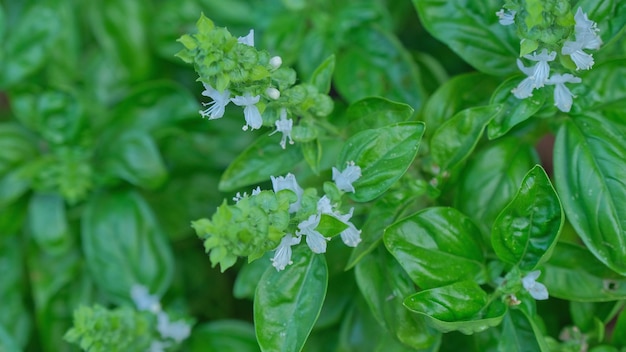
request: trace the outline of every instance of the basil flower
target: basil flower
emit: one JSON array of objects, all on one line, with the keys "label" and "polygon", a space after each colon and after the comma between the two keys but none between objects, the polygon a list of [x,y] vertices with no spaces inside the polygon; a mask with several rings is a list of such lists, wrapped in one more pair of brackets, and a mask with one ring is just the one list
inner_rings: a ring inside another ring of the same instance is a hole
[{"label": "basil flower", "polygon": [[500,9],[496,14],[498,16],[500,24],[506,26],[514,24],[514,20],[516,12],[517,11],[511,10]]},{"label": "basil flower", "polygon": [[539,300],[547,300],[549,296],[546,286],[536,281],[536,279],[540,276],[541,272],[538,270],[529,273],[524,277],[522,279],[522,283],[523,287],[527,290],[534,299]]},{"label": "basil flower", "polygon": [[238,42],[249,46],[254,47],[254,31],[252,28],[247,35],[242,37],[238,37]]},{"label": "basil flower", "polygon": [[276,269],[278,271],[284,270],[287,265],[293,264],[292,260],[291,262],[292,251],[291,247],[300,243],[301,239],[300,235],[295,237],[290,234],[286,234],[281,240],[280,244],[275,250],[275,254],[273,258],[271,258],[272,264]]},{"label": "basil flower", "polygon": [[297,212],[300,208],[301,204],[301,199],[304,191],[298,184],[296,180],[295,175],[288,173],[285,177],[281,176],[277,177],[271,176],[270,177],[273,187],[274,192],[276,193],[282,190],[286,189],[290,190],[296,194],[298,198],[297,201],[291,204],[289,209],[289,213],[293,213]]},{"label": "basil flower", "polygon": [[566,41],[563,46],[561,53],[564,55],[569,55],[573,62],[576,64],[577,70],[588,70],[594,65],[594,61],[592,55],[586,53],[581,49],[585,48],[585,43],[577,40],[578,41]]},{"label": "basil flower", "polygon": [[548,62],[553,61],[556,56],[556,52],[553,51],[549,53],[544,49],[538,54],[534,52],[530,55],[523,55],[526,59],[537,62],[532,68],[532,74],[529,76],[533,79],[535,88],[542,88],[549,75],[550,69]]},{"label": "basil flower", "polygon": [[157,328],[162,338],[170,338],[174,340],[179,343],[187,338],[190,334],[191,330],[191,326],[182,320],[171,322],[168,315],[164,312],[159,312],[157,316]]},{"label": "basil flower", "polygon": [[146,310],[150,311],[154,313],[161,311],[161,307],[159,299],[156,295],[151,295],[146,287],[138,284],[134,284],[131,288],[131,293],[130,291],[131,298],[137,307],[138,310],[142,311]]},{"label": "basil flower", "polygon": [[204,110],[199,111],[202,117],[208,117],[209,120],[216,119],[223,117],[225,110],[226,105],[230,102],[230,90],[224,90],[223,92],[219,92],[208,84],[202,82],[205,89],[201,94],[212,99],[214,101],[207,103],[203,103],[202,102],[203,106],[208,106],[208,108]]},{"label": "basil flower", "polygon": [[353,162],[349,162],[347,167],[341,172],[333,166],[332,171],[332,179],[340,190],[346,192],[356,192],[352,184],[356,180],[361,177],[361,168]]},{"label": "basil flower", "polygon": [[321,214],[312,214],[308,219],[303,221],[298,225],[298,229],[299,229],[296,233],[297,236],[306,235],[306,242],[312,252],[318,254],[326,252],[327,242],[330,238],[325,237],[315,229],[319,224],[321,218]]},{"label": "basil flower", "polygon": [[258,129],[262,126],[263,121],[260,112],[256,106],[259,101],[260,95],[252,96],[247,92],[244,96],[236,96],[230,100],[236,105],[244,107],[244,115],[246,122],[242,129],[246,131],[250,126],[251,130]]},{"label": "basil flower", "polygon": [[289,144],[294,144],[294,141],[292,140],[291,133],[293,126],[293,119],[287,119],[287,111],[283,108],[280,113],[280,119],[275,122],[276,130],[271,133],[270,135],[280,132],[283,134],[281,140],[280,144],[283,150],[286,148],[287,137],[289,140]]},{"label": "basil flower", "polygon": [[571,108],[573,101],[573,95],[569,89],[565,85],[565,83],[579,83],[582,81],[581,78],[574,76],[570,74],[554,74],[548,79],[546,83],[550,85],[555,85],[554,94],[555,106],[560,110],[564,112],[569,112]]}]

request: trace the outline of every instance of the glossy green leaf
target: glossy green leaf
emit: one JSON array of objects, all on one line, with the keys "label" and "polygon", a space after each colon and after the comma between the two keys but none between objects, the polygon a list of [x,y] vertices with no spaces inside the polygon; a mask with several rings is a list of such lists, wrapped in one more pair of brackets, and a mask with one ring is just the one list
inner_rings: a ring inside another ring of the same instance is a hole
[{"label": "glossy green leaf", "polygon": [[131,286],[138,284],[146,286],[152,294],[162,295],[169,286],[172,278],[174,268],[171,248],[166,238],[146,201],[136,192],[107,192],[95,196],[87,203],[82,217],[81,226],[82,243],[86,262],[92,277],[100,289],[111,299],[118,302],[129,302]]},{"label": "glossy green leaf", "polygon": [[373,128],[380,128],[392,124],[407,121],[413,114],[414,110],[408,105],[392,101],[379,97],[368,97],[353,103],[349,106],[345,114],[350,123],[349,128],[354,133]]},{"label": "glossy green leaf", "polygon": [[357,192],[350,193],[350,197],[357,202],[367,202],[380,196],[404,174],[415,158],[424,129],[423,123],[415,122],[407,122],[387,126],[380,128],[362,131],[347,140],[338,158],[339,170],[343,170],[348,162],[353,162],[361,168],[362,176],[352,184]]},{"label": "glossy green leaf", "polygon": [[495,252],[502,261],[517,266],[524,271],[531,271],[538,265],[549,258],[557,239],[564,221],[564,216],[559,199],[547,175],[541,166],[537,165],[528,172],[514,198],[502,211],[494,223],[491,235],[491,242]]},{"label": "glossy green leaf", "polygon": [[403,343],[415,349],[424,349],[438,343],[441,336],[427,327],[423,317],[413,314],[404,307],[402,303],[405,297],[414,292],[414,287],[413,283],[396,260],[384,250],[379,250],[368,255],[360,261],[355,270],[356,279],[361,292],[376,319],[392,333]]},{"label": "glossy green leaf", "polygon": [[573,301],[594,302],[622,300],[626,298],[626,279],[608,268],[594,257],[590,251],[578,245],[567,243],[558,243],[549,261],[545,263],[541,280],[546,286],[551,296]]},{"label": "glossy green leaf", "polygon": [[300,144],[302,152],[304,159],[308,165],[315,174],[319,174],[320,168],[320,164],[322,156],[322,145],[318,139],[314,140],[309,142],[302,143]]},{"label": "glossy green leaf", "polygon": [[25,167],[21,167],[13,170],[4,175],[0,180],[0,209],[14,202],[27,192],[31,185],[31,181],[24,175]]},{"label": "glossy green leaf", "polygon": [[302,160],[302,153],[300,148],[290,146],[283,150],[275,139],[268,136],[264,136],[259,138],[236,158],[227,168],[221,178],[219,184],[219,189],[224,192],[229,192],[243,187],[270,180],[270,176],[280,176],[292,170],[295,165]]},{"label": "glossy green leaf", "polygon": [[438,207],[428,208],[406,218],[400,220],[389,226],[385,231],[383,239],[386,247],[393,255],[415,283],[423,290],[450,284],[462,280],[475,280],[483,283],[485,279],[485,271],[483,251],[479,230],[469,218],[453,208]]},{"label": "glossy green leaf", "polygon": [[242,299],[247,298],[253,300],[257,286],[261,277],[266,270],[270,267],[272,263],[270,259],[272,256],[272,252],[267,252],[264,256],[251,262],[245,263],[240,269],[235,280],[233,288],[233,295],[235,298]]},{"label": "glossy green leaf", "polygon": [[585,116],[577,116],[564,122],[557,135],[554,152],[554,170],[557,189],[568,219],[580,237],[599,260],[617,272],[626,275],[626,188],[622,177],[626,172],[626,147],[622,139],[626,129],[603,118],[597,114],[589,113]]},{"label": "glossy green leaf", "polygon": [[167,179],[167,171],[163,160],[155,142],[147,133],[139,131],[131,131],[121,136],[118,141],[109,145],[106,152],[108,157],[105,162],[107,172],[140,187],[151,189],[160,187]]},{"label": "glossy green leaf", "polygon": [[328,271],[325,256],[312,253],[304,244],[294,248],[292,256],[293,264],[282,271],[278,271],[273,267],[269,267],[263,275],[257,288],[254,303],[254,319],[257,338],[262,351],[273,351],[296,352],[301,350],[312,328],[320,313],[326,292],[328,279]]},{"label": "glossy green leaf", "polygon": [[465,160],[471,153],[482,136],[484,130],[489,122],[494,118],[501,114],[503,110],[501,105],[490,105],[486,106],[476,107],[466,109],[461,111],[445,122],[435,131],[430,141],[430,151],[432,156],[433,162],[443,170],[448,170],[452,169]]},{"label": "glossy green leaf", "polygon": [[335,87],[341,95],[350,102],[354,102],[370,96],[379,96],[402,102],[406,102],[416,109],[420,109],[425,100],[426,94],[422,85],[418,67],[412,59],[407,51],[394,36],[380,28],[374,27],[363,27],[351,34],[352,39],[348,47],[337,54],[337,60],[334,77]]},{"label": "glossy green leaf", "polygon": [[413,0],[422,24],[433,36],[446,44],[457,54],[481,72],[500,76],[516,72],[515,59],[519,54],[519,40],[516,35],[514,29],[501,26],[498,22],[498,17],[494,14],[504,5],[498,0],[487,0],[478,2],[465,0]]},{"label": "glossy green leaf", "polygon": [[471,157],[462,172],[463,177],[458,184],[457,196],[455,200],[455,205],[458,209],[472,218],[482,231],[485,237],[489,234],[493,223],[501,210],[511,201],[528,170],[540,160],[532,146],[522,143],[515,137],[508,137],[491,143]]},{"label": "glossy green leaf", "polygon": [[[0,302],[2,302],[2,308],[0,311],[0,352],[3,347],[10,351],[22,351],[28,342],[32,327],[32,319],[28,308],[23,300],[24,290],[26,288],[27,280],[24,262],[24,252],[21,245],[19,237],[3,238],[0,234],[0,270],[2,273],[2,280],[0,280]],[[15,347],[13,350],[8,347]]]},{"label": "glossy green leaf", "polygon": [[611,342],[615,345],[626,346],[626,311],[622,310],[617,319],[617,320]]},{"label": "glossy green leaf", "polygon": [[530,118],[542,108],[546,100],[546,90],[543,89],[535,90],[532,96],[525,99],[517,99],[511,92],[521,81],[522,77],[514,77],[502,83],[493,94],[490,104],[503,104],[503,112],[490,121],[487,134],[489,139],[496,139],[508,133],[512,128]]},{"label": "glossy green leaf", "polygon": [[527,315],[520,310],[514,309],[510,309],[504,318],[502,325],[502,332],[500,337],[498,346],[499,350],[503,350],[515,352],[546,352],[550,351],[542,335],[538,330],[537,324],[532,321]]},{"label": "glossy green leaf", "polygon": [[311,80],[311,84],[317,88],[320,93],[328,94],[331,87],[331,83],[336,61],[335,55],[331,55],[319,65],[313,73]]},{"label": "glossy green leaf", "polygon": [[195,327],[189,341],[190,352],[222,351],[228,351],[255,352],[260,350],[255,338],[254,327],[249,323],[244,321],[230,320],[217,320]]},{"label": "glossy green leaf", "polygon": [[488,295],[473,281],[460,281],[449,285],[421,291],[406,298],[403,304],[410,310],[426,317],[426,321],[433,327],[442,332],[459,331],[465,334],[477,333],[500,324],[508,308],[499,299],[488,303]]},{"label": "glossy green leaf", "polygon": [[322,214],[318,225],[315,229],[326,237],[333,237],[340,234],[343,231],[349,227],[342,221],[333,216],[328,215],[326,214]]},{"label": "glossy green leaf", "polygon": [[62,197],[57,194],[35,194],[31,197],[28,211],[29,215],[28,222],[31,236],[43,251],[49,251],[54,253],[58,253],[63,251],[72,244],[73,240],[70,236],[69,227],[67,219],[65,203]]},{"label": "glossy green leaf", "polygon": [[0,176],[4,175],[13,169],[13,168],[27,160],[31,159],[37,155],[37,150],[35,146],[35,140],[27,131],[16,124],[10,123],[2,123],[0,126],[0,149],[3,153],[0,153]]}]

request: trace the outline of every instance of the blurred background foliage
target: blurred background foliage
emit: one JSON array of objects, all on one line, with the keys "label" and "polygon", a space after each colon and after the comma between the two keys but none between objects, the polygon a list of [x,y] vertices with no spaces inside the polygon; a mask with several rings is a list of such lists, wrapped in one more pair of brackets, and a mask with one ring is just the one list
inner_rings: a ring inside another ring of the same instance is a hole
[{"label": "blurred background foliage", "polygon": [[[210,266],[209,259],[189,225],[190,220],[210,214],[224,198],[230,199],[234,192],[222,193],[217,187],[224,168],[258,136],[269,132],[241,132],[241,111],[227,111],[226,118],[208,123],[199,117],[201,87],[192,68],[173,56],[181,47],[176,39],[192,30],[201,12],[236,35],[244,35],[253,27],[257,46],[283,58],[284,64],[295,67],[301,80],[307,80],[318,65],[331,54],[337,55],[331,95],[336,99],[335,111],[340,112],[349,104],[367,96],[379,96],[411,105],[419,114],[428,96],[452,75],[471,70],[468,65],[423,30],[411,1],[377,0],[131,0],[1,0],[0,11],[0,345],[7,351],[68,351],[76,349],[62,340],[75,307],[97,303],[109,306],[128,304],[131,284],[140,283],[163,297],[162,303],[198,321],[185,348],[192,351],[252,351],[257,349],[251,322],[253,286],[235,285],[238,267],[221,274]],[[337,257],[330,269],[330,289],[320,318],[304,350],[370,350],[363,341],[392,344],[374,328],[377,324],[358,293],[353,275],[342,271],[349,254],[342,248],[330,247],[327,255]],[[258,268],[247,266],[244,275],[258,275]]]}]

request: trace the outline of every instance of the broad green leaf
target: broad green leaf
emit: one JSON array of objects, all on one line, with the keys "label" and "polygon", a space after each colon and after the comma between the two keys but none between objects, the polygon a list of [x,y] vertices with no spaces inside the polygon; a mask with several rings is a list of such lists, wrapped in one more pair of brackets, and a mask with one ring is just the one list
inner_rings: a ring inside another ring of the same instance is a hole
[{"label": "broad green leaf", "polygon": [[322,156],[322,145],[319,139],[314,140],[309,142],[302,143],[300,144],[302,152],[304,159],[308,165],[315,174],[319,174],[320,168],[320,164]]},{"label": "broad green leaf", "polygon": [[414,287],[413,283],[396,260],[384,250],[379,250],[368,255],[360,261],[355,270],[356,279],[361,292],[372,312],[381,325],[394,334],[398,340],[415,349],[424,349],[438,343],[441,336],[427,327],[423,318],[408,311],[402,304],[404,298],[414,292]]},{"label": "broad green leaf", "polygon": [[626,311],[622,310],[617,319],[616,326],[615,324],[614,332],[618,332],[613,334],[611,342],[616,345],[626,346]]},{"label": "broad green leaf", "polygon": [[26,167],[20,167],[10,171],[0,178],[0,209],[5,207],[16,201],[27,192],[31,185],[31,181],[24,175]]},{"label": "broad green leaf", "polygon": [[296,164],[302,160],[302,153],[300,148],[290,146],[283,150],[275,139],[268,136],[264,136],[259,138],[236,158],[227,168],[221,178],[218,186],[221,191],[226,192],[234,191],[239,188],[270,180],[270,176],[280,176],[292,170]]},{"label": "broad green leaf", "polygon": [[331,86],[332,76],[334,71],[335,65],[335,55],[331,55],[319,65],[313,73],[310,81],[313,86],[315,86],[320,93],[328,94],[330,90]]},{"label": "broad green leaf", "polygon": [[559,199],[547,175],[541,166],[537,165],[527,173],[514,199],[502,211],[494,223],[491,235],[491,242],[495,252],[502,261],[517,266],[524,271],[531,271],[538,265],[548,259],[552,251],[564,222],[564,216]]},{"label": "broad green leaf", "polygon": [[537,324],[530,319],[527,315],[520,310],[514,309],[509,309],[503,320],[501,334],[498,347],[500,351],[523,352],[549,352],[548,347],[541,333],[538,329]]},{"label": "broad green leaf", "polygon": [[[3,347],[10,351],[23,351],[28,342],[32,327],[32,319],[30,310],[24,303],[23,299],[28,278],[25,268],[24,258],[25,254],[20,238],[16,236],[9,238],[4,238],[0,233],[0,270],[2,273],[2,278],[0,281],[0,302],[2,302],[2,308],[0,311],[0,351],[4,351]],[[16,349],[9,349],[13,344]]]},{"label": "broad green leaf", "polygon": [[267,252],[264,256],[254,261],[245,263],[238,272],[233,287],[233,295],[235,298],[242,299],[246,298],[253,300],[257,286],[262,275],[272,264],[270,259],[272,252]]},{"label": "broad green leaf", "polygon": [[350,102],[354,102],[370,96],[381,96],[393,100],[407,103],[417,110],[421,108],[427,96],[422,85],[418,67],[404,47],[393,35],[378,27],[362,27],[358,30],[350,33],[352,39],[347,48],[338,53],[334,77],[335,87],[341,95]]},{"label": "broad green leaf", "polygon": [[[446,121],[460,111],[471,107],[485,105],[489,103],[490,96],[500,82],[492,76],[476,72],[456,75],[439,87],[427,101],[422,112],[423,120],[428,127],[424,135],[430,139],[434,132]],[[474,87],[482,87],[478,90]]]},{"label": "broad green leaf", "polygon": [[326,237],[333,237],[339,234],[349,227],[343,222],[335,217],[325,214],[321,214],[320,221],[318,225],[315,229]]},{"label": "broad green leaf", "polygon": [[82,244],[86,262],[91,276],[100,289],[111,299],[117,302],[129,302],[131,286],[138,284],[146,286],[151,294],[162,295],[170,285],[174,269],[172,251],[166,237],[145,200],[135,192],[109,192],[93,196],[85,207],[81,221]]},{"label": "broad green leaf", "polygon": [[474,280],[484,283],[486,270],[484,264],[483,249],[481,243],[480,231],[469,218],[453,208],[438,207],[428,208],[406,218],[400,220],[389,226],[385,231],[383,239],[386,247],[402,266],[414,282],[423,290],[450,284],[462,280]]},{"label": "broad green leaf", "polygon": [[70,234],[69,225],[67,220],[65,203],[62,197],[57,194],[42,194],[36,193],[31,197],[28,212],[29,233],[43,251],[48,251],[52,253],[59,253],[64,251],[72,244],[73,240]]},{"label": "broad green leaf", "polygon": [[365,202],[370,201],[380,196],[404,174],[415,158],[424,129],[423,123],[415,122],[406,122],[363,131],[353,136],[347,140],[338,158],[339,170],[343,170],[348,162],[353,162],[361,168],[362,176],[352,184],[357,192],[350,193],[350,197],[357,202]]},{"label": "broad green leaf", "polygon": [[490,121],[502,113],[503,109],[501,105],[489,105],[487,106],[475,107],[466,109],[461,111],[445,122],[435,131],[430,141],[430,150],[433,161],[442,171],[451,170],[465,160],[471,153],[482,136],[484,130]]},{"label": "broad green leaf", "polygon": [[613,301],[626,299],[626,279],[608,268],[603,264],[587,249],[578,245],[562,242],[557,244],[552,256],[545,264],[541,280],[547,287],[550,295],[559,298],[573,301],[592,302]]},{"label": "broad green leaf", "polygon": [[257,339],[262,351],[273,351],[296,352],[301,350],[319,315],[326,293],[328,278],[328,271],[324,255],[313,254],[304,244],[294,248],[292,257],[293,263],[282,271],[278,271],[273,267],[269,267],[261,278],[254,300],[254,320]]},{"label": "broad green leaf", "polygon": [[619,59],[606,62],[593,67],[593,70],[589,70],[583,77],[586,83],[584,86],[585,90],[578,93],[579,97],[576,101],[582,111],[597,111],[601,109],[613,109],[621,111],[626,107],[626,83],[619,78],[626,73],[626,59]]},{"label": "broad green leaf", "polygon": [[234,320],[217,320],[195,327],[188,343],[191,352],[222,351],[255,352],[260,350],[255,338],[254,327],[249,322]]},{"label": "broad green leaf", "polygon": [[367,129],[383,127],[392,124],[407,121],[413,114],[414,110],[408,105],[392,101],[379,97],[368,97],[353,103],[349,106],[345,114],[349,122],[349,126],[350,131],[356,133]]},{"label": "broad green leaf", "polygon": [[507,308],[502,301],[496,300],[489,302],[487,293],[481,289],[479,285],[473,281],[459,281],[449,285],[430,289],[418,292],[406,298],[403,304],[410,310],[426,317],[426,321],[433,327],[442,332],[459,331],[465,334],[471,334],[483,331],[489,328],[499,325],[505,315]]},{"label": "broad green leaf", "polygon": [[565,121],[559,130],[554,147],[554,170],[557,189],[569,221],[592,253],[603,263],[622,275],[626,275],[626,188],[622,176],[626,174],[626,147],[623,141],[623,136],[626,132],[625,128],[609,121],[598,114],[589,113],[585,116],[579,116]]},{"label": "broad green leaf", "polygon": [[490,104],[503,104],[503,112],[490,121],[487,134],[489,139],[496,139],[508,133],[512,128],[528,119],[540,110],[546,101],[546,89],[535,90],[532,96],[525,99],[518,99],[510,92],[520,83],[521,77],[514,77],[502,83],[493,94]]},{"label": "broad green leaf", "polygon": [[20,164],[27,160],[34,158],[37,154],[36,141],[27,131],[16,124],[10,123],[2,123],[0,126],[0,150],[2,151],[0,154],[0,176],[4,175]]},{"label": "broad green leaf", "polygon": [[7,329],[0,324],[0,350],[4,352],[17,352],[24,351],[19,347],[18,343],[15,339],[7,330]]},{"label": "broad green leaf", "polygon": [[528,170],[540,160],[532,146],[521,142],[515,137],[507,137],[489,144],[470,158],[466,166],[461,173],[463,177],[459,182],[455,204],[458,209],[472,218],[482,231],[485,236],[489,234],[493,223],[501,210],[510,202]]},{"label": "broad green leaf", "polygon": [[[329,267],[329,277],[328,288],[321,311],[310,338],[318,331],[324,331],[329,328],[333,329],[343,320],[346,309],[353,301],[358,289],[355,280],[353,272],[344,271],[339,268],[341,271],[337,273],[333,273],[333,268]],[[333,249],[340,248],[344,251],[334,251],[340,253],[345,253],[346,248],[343,243],[331,242],[326,253],[327,263],[332,264],[337,262],[336,257],[332,257]],[[305,344],[305,350],[307,350],[307,345]]]},{"label": "broad green leaf", "polygon": [[119,137],[118,141],[107,146],[105,163],[106,167],[105,171],[110,174],[125,180],[139,187],[150,189],[154,189],[160,187],[167,179],[167,172],[166,167],[155,142],[152,137],[145,132],[135,130],[130,131]]},{"label": "broad green leaf", "polygon": [[436,38],[448,45],[454,52],[481,72],[501,76],[516,72],[515,59],[519,53],[519,41],[513,28],[501,26],[498,22],[498,18],[495,14],[504,4],[498,0],[473,1],[465,0],[413,0],[422,24]]}]

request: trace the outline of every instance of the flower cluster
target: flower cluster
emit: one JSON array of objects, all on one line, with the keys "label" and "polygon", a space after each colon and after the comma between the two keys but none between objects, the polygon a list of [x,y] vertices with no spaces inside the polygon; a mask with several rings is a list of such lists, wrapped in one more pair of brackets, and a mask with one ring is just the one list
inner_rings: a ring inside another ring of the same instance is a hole
[{"label": "flower cluster", "polygon": [[[506,26],[518,23],[518,34],[522,37],[521,44],[522,58],[535,63],[527,68],[519,58],[517,64],[519,68],[526,76],[512,92],[517,99],[526,99],[532,95],[533,90],[542,88],[546,85],[554,85],[554,105],[563,112],[569,112],[573,103],[573,95],[566,84],[581,83],[581,78],[575,76],[571,73],[551,73],[551,63],[559,62],[563,70],[574,71],[591,69],[594,64],[593,56],[583,50],[598,50],[602,43],[598,34],[599,30],[596,23],[588,19],[587,15],[579,7],[573,18],[568,3],[560,0],[559,5],[552,8],[536,3],[527,3],[521,4],[517,1],[509,0],[503,9],[496,13],[499,19],[499,23]],[[555,60],[558,55],[560,60]]]},{"label": "flower cluster", "polygon": [[171,340],[176,344],[180,343],[184,340],[189,337],[191,330],[191,326],[183,320],[172,322],[168,314],[162,310],[158,297],[151,295],[146,287],[141,285],[134,285],[131,289],[131,297],[138,310],[143,311],[148,311],[157,316],[157,327],[161,340],[153,340],[148,350],[150,352],[160,352],[164,351],[173,344]]}]

